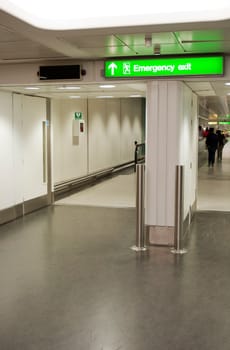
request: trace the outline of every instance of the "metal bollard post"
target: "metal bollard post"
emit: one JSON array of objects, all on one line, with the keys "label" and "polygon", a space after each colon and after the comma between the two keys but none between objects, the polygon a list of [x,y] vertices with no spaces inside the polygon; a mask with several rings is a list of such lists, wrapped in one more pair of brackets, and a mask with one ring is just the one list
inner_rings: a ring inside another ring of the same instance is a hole
[{"label": "metal bollard post", "polygon": [[187,250],[182,247],[183,224],[183,213],[184,209],[183,204],[184,199],[183,190],[184,171],[183,166],[176,166],[176,176],[175,197],[175,222],[174,243],[174,247],[171,251],[172,253],[177,254],[183,254],[187,252]]},{"label": "metal bollard post", "polygon": [[137,180],[136,185],[137,186],[136,193],[136,245],[130,248],[133,250],[136,251],[146,251],[147,249],[145,245],[144,224],[144,169],[145,165],[143,164],[137,164],[136,167]]}]

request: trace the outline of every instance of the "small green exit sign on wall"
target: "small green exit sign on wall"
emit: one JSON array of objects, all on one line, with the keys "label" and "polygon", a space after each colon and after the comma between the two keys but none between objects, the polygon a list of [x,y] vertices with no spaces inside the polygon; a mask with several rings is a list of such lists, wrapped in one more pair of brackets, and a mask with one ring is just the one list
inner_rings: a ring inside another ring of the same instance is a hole
[{"label": "small green exit sign on wall", "polygon": [[82,118],[82,112],[75,112],[74,115],[75,120],[83,119]]},{"label": "small green exit sign on wall", "polygon": [[122,60],[105,61],[105,77],[109,78],[155,77],[195,76],[224,75],[224,57],[220,55],[205,56],[194,56],[170,57],[137,59],[129,58]]}]

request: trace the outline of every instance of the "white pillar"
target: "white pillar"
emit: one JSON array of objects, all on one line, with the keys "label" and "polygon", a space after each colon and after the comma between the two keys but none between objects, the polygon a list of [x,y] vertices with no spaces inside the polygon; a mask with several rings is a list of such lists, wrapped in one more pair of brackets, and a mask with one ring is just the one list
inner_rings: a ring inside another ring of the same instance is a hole
[{"label": "white pillar", "polygon": [[174,208],[175,186],[175,171],[176,165],[183,165],[183,149],[181,140],[182,136],[183,106],[183,83],[178,81],[167,81],[152,81],[147,84],[147,105],[146,107],[147,121],[146,145],[147,143],[146,160],[146,215],[145,222],[148,227],[149,239],[149,244],[172,244],[174,232]]}]

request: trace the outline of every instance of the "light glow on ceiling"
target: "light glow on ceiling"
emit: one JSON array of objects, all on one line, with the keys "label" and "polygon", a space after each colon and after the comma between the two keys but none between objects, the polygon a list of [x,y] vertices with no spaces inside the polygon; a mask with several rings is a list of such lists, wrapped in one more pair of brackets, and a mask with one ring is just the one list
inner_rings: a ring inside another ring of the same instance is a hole
[{"label": "light glow on ceiling", "polygon": [[38,90],[41,88],[37,87],[29,86],[24,88],[26,89],[24,90]]},{"label": "light glow on ceiling", "polygon": [[73,86],[64,86],[62,87],[58,87],[58,90],[79,90],[80,88],[81,87]]},{"label": "light glow on ceiling", "polygon": [[113,96],[109,95],[106,95],[102,96],[98,96],[95,98],[113,98]]},{"label": "light glow on ceiling", "polygon": [[120,0],[116,0],[112,5],[105,4],[104,0],[98,0],[93,7],[91,1],[87,0],[80,2],[74,0],[56,1],[56,2],[44,0],[1,0],[1,5],[0,9],[36,27],[47,29],[59,30],[64,29],[77,29],[111,27],[137,25],[181,23],[207,21],[216,21],[229,19],[230,10],[229,5],[229,0],[209,1],[211,0],[195,0],[188,2],[177,0],[172,1],[164,0],[157,2],[149,2],[149,0],[136,1],[132,2]]},{"label": "light glow on ceiling", "polygon": [[114,85],[100,85],[100,88],[109,88],[107,89],[111,88],[114,88],[116,86]]}]

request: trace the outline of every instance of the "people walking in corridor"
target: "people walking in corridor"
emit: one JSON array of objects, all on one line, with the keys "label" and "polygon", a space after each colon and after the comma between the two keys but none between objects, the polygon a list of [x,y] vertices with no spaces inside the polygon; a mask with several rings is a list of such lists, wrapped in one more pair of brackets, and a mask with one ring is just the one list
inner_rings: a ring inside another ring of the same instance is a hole
[{"label": "people walking in corridor", "polygon": [[226,140],[224,134],[220,131],[222,130],[217,130],[218,141],[217,154],[217,159],[218,161],[222,161],[222,156],[223,148],[225,144]]},{"label": "people walking in corridor", "polygon": [[218,145],[218,138],[217,134],[214,133],[214,128],[210,128],[206,140],[206,144],[208,151],[208,166],[214,166],[215,160],[215,155]]}]

